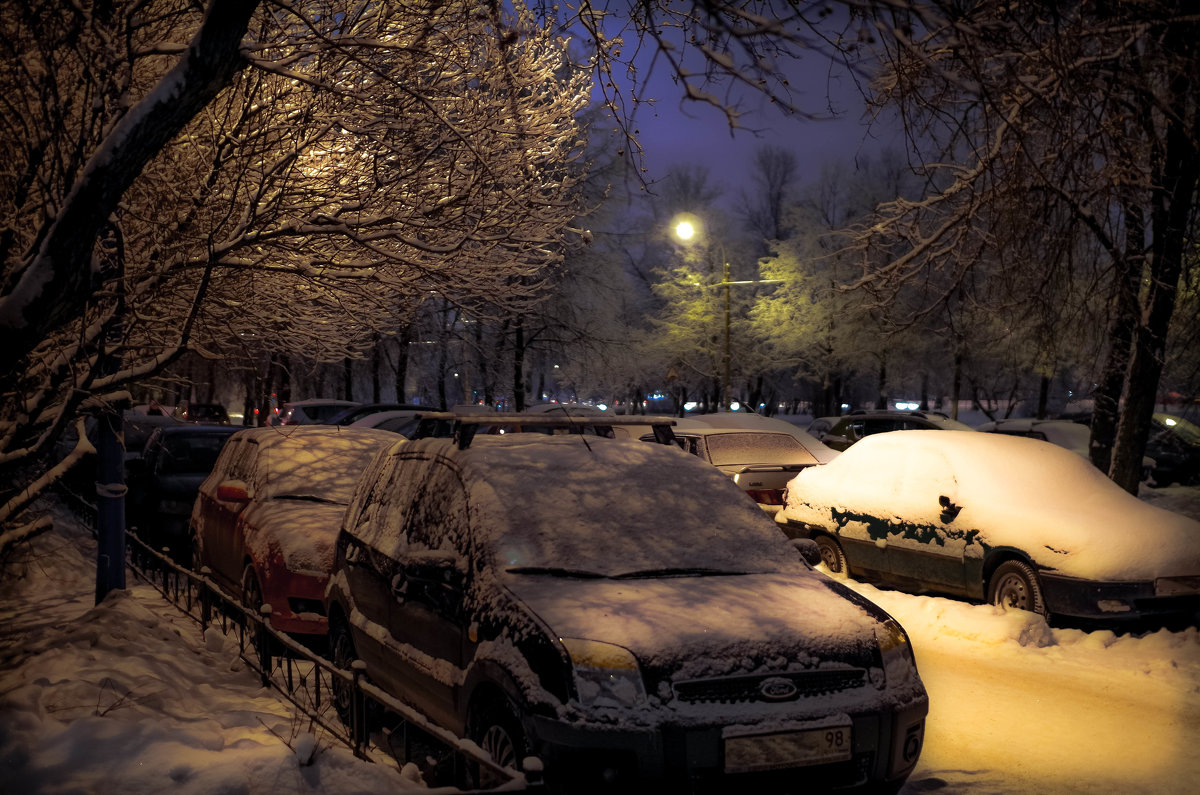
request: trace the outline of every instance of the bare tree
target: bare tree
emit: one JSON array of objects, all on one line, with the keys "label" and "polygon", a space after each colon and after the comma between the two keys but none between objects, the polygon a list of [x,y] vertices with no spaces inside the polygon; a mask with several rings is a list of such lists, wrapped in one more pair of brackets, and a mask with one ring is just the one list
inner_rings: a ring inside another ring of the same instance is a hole
[{"label": "bare tree", "polygon": [[[1026,295],[1042,288],[1020,242],[1035,239],[1041,252],[1061,252],[1088,237],[1105,253],[1111,289],[1108,373],[1097,396],[1092,439],[1102,465],[1111,444],[1110,477],[1135,492],[1162,366],[1200,180],[1200,106],[1195,78],[1200,72],[1199,19],[1188,3],[1165,0],[1134,4],[1083,4],[1047,9],[1028,4],[973,4],[927,0],[892,5],[871,18],[888,67],[877,83],[879,102],[894,102],[902,109],[914,147],[931,154],[930,191],[923,199],[892,202],[860,229],[859,244],[864,253],[898,246],[898,254],[883,268],[867,257],[858,284],[892,295],[901,284],[937,273],[942,289],[931,300],[946,300],[980,261],[998,267],[993,276]],[[1065,268],[1071,259],[1056,255],[1042,261],[1042,268]]]}]

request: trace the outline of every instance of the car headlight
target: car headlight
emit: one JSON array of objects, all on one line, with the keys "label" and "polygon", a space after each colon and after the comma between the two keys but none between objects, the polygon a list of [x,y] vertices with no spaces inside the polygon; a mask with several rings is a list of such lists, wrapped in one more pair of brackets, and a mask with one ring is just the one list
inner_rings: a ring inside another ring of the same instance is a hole
[{"label": "car headlight", "polygon": [[575,685],[579,700],[584,705],[600,707],[633,707],[645,703],[646,695],[637,662],[632,653],[623,647],[603,642],[573,638],[561,638],[570,657],[573,669]]},{"label": "car headlight", "polygon": [[881,658],[883,676],[881,681],[876,682],[877,686],[882,687],[890,684],[895,687],[904,686],[916,677],[916,669],[915,660],[908,637],[902,627],[894,619],[888,619],[875,627],[875,633]]}]

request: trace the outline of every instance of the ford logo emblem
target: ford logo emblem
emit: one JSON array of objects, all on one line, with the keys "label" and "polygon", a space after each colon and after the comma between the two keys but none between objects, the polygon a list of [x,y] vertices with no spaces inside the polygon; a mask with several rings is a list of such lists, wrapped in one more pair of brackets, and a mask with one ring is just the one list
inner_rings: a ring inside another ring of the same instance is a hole
[{"label": "ford logo emblem", "polygon": [[769,701],[784,701],[794,698],[798,691],[796,686],[790,679],[779,677],[772,677],[762,681],[759,686],[759,690],[763,699]]}]

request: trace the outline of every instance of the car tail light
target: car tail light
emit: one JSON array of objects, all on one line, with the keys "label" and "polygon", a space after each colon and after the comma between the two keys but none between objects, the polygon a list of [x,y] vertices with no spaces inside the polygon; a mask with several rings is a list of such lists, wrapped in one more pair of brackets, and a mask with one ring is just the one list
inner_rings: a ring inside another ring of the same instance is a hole
[{"label": "car tail light", "polygon": [[770,505],[783,505],[783,489],[751,489],[746,492],[756,503]]}]

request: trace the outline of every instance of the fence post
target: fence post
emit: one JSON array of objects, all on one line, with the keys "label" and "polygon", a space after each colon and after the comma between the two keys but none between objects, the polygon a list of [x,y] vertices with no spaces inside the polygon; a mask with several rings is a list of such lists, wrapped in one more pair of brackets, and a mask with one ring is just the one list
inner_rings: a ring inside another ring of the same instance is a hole
[{"label": "fence post", "polygon": [[361,757],[365,755],[365,747],[367,743],[367,712],[366,697],[361,687],[365,675],[366,665],[362,660],[354,659],[350,666],[353,676],[350,710],[350,727],[351,738],[355,755]]},{"label": "fence post", "polygon": [[542,761],[539,757],[533,756],[528,756],[521,761],[526,782],[526,790],[531,789],[540,792],[544,791],[544,766]]},{"label": "fence post", "polygon": [[268,686],[270,679],[270,673],[272,662],[271,635],[268,630],[271,608],[270,604],[262,604],[261,609],[262,621],[258,623],[256,634],[256,642],[261,671],[262,686]]}]

